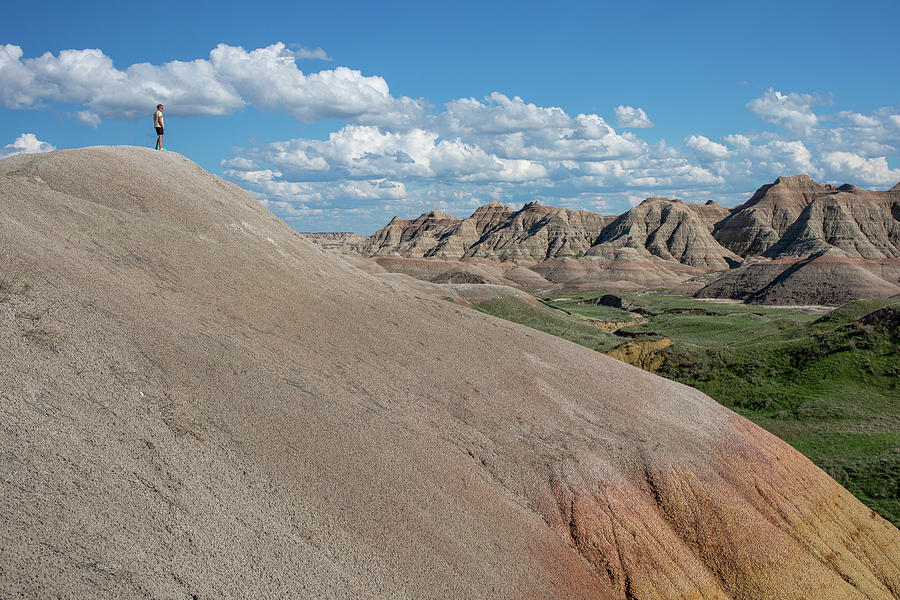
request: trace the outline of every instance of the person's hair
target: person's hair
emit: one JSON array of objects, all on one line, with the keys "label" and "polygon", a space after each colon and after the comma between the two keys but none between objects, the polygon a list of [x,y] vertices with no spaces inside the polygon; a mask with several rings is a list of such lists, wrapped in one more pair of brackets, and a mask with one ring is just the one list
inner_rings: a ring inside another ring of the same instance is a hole
[{"label": "person's hair", "polygon": [[157,109],[163,108],[163,105],[162,104],[158,104],[157,107]]}]

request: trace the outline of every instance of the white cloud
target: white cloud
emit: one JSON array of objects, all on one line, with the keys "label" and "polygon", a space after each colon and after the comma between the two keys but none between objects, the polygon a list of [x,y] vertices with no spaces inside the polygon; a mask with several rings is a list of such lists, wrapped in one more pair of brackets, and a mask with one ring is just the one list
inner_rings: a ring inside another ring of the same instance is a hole
[{"label": "white cloud", "polygon": [[77,119],[83,124],[89,127],[96,129],[100,125],[102,121],[100,117],[96,114],[90,111],[78,111],[75,113]]},{"label": "white cloud", "polygon": [[15,141],[0,148],[0,159],[19,154],[39,153],[52,151],[56,149],[52,144],[39,140],[34,133],[22,133]]},{"label": "white cloud", "polygon": [[873,185],[884,185],[900,182],[900,169],[890,169],[885,157],[867,158],[848,152],[838,152],[825,153],[822,160],[830,170],[830,174],[846,177],[849,181],[860,182]]},{"label": "white cloud", "polygon": [[158,101],[166,104],[170,114],[181,116],[208,116],[229,114],[250,103],[262,110],[282,111],[307,122],[330,118],[351,119],[376,123],[401,123],[421,117],[423,108],[420,102],[409,98],[393,98],[383,77],[365,76],[359,71],[343,67],[306,74],[296,67],[297,58],[322,58],[323,52],[302,49],[291,52],[281,42],[249,51],[241,47],[220,44],[210,52],[209,60],[173,61],[157,65],[142,63],[133,64],[123,71],[115,68],[111,59],[98,49],[62,50],[55,56],[49,52],[39,57],[22,59],[22,49],[14,45],[0,46],[0,98],[9,108],[28,108],[46,100],[86,105],[98,117],[114,119],[136,119],[146,117]]},{"label": "white cloud", "polygon": [[242,157],[236,157],[236,158],[220,161],[220,165],[228,169],[234,169],[248,171],[257,170],[258,166],[254,162]]},{"label": "white cloud", "polygon": [[649,128],[654,127],[654,123],[650,120],[643,109],[624,105],[620,105],[615,110],[616,121],[619,127],[626,128]]},{"label": "white cloud", "polygon": [[260,146],[246,151],[247,155],[226,162],[231,169],[254,168],[257,163],[269,164],[297,179],[322,179],[400,177],[423,179],[449,178],[460,181],[498,180],[503,181],[524,181],[547,177],[547,171],[541,164],[525,159],[512,159],[499,157],[459,138],[438,140],[438,133],[418,129],[402,132],[389,132],[373,126],[347,125],[324,140],[297,139]]},{"label": "white cloud", "polygon": [[5,44],[0,46],[0,83],[2,83],[2,90],[0,96],[6,107],[15,109],[22,108],[32,105],[35,101],[38,91],[34,81],[35,75],[20,60],[23,54],[22,49],[15,45]]},{"label": "white cloud", "polygon": [[463,98],[449,102],[445,106],[446,110],[444,116],[447,130],[454,133],[467,133],[478,132],[484,134],[497,134],[547,129],[549,127],[568,127],[571,123],[571,118],[559,107],[541,107],[526,103],[519,97],[509,98],[503,94],[495,92],[485,98],[485,103],[472,98]]},{"label": "white cloud", "polygon": [[[278,43],[251,50],[219,43],[205,58],[156,64],[140,63],[118,68],[101,49],[64,50],[27,59],[18,45],[0,45],[0,102],[10,109],[43,108],[56,102],[72,105],[59,108],[91,128],[111,119],[144,119],[160,101],[171,116],[210,116],[231,114],[248,107],[284,113],[303,121],[341,120],[326,139],[295,138],[238,150],[220,163],[225,173],[283,216],[326,219],[328,214],[360,214],[376,220],[387,207],[448,207],[458,210],[495,199],[514,206],[536,199],[586,206],[608,201],[610,213],[627,206],[630,198],[654,195],[731,199],[781,175],[804,172],[819,179],[883,186],[900,178],[887,162],[900,153],[900,108],[884,107],[867,114],[849,110],[816,113],[815,108],[830,103],[828,96],[770,90],[746,104],[752,113],[783,128],[763,132],[741,131],[713,140],[699,132],[673,146],[642,140],[640,129],[654,126],[643,109],[620,104],[614,111],[616,127],[596,113],[571,115],[559,106],[539,106],[520,97],[494,92],[482,98],[459,98],[436,108],[424,100],[393,96],[385,79],[343,66],[306,74],[297,66],[300,60],[331,60],[325,51]],[[25,134],[0,150],[4,155],[53,147]]]},{"label": "white cloud", "polygon": [[845,116],[853,126],[863,128],[871,128],[880,126],[881,122],[877,118],[859,113],[850,111],[839,113],[839,116]]},{"label": "white cloud", "polygon": [[812,110],[813,106],[824,104],[824,100],[817,95],[793,93],[785,94],[770,88],[761,97],[750,101],[747,105],[748,109],[765,120],[785,127],[790,131],[808,135],[813,127],[818,123],[818,118]]},{"label": "white cloud", "polygon": [[318,47],[314,49],[306,48],[301,46],[292,52],[295,59],[300,60],[318,60],[331,61],[333,60],[322,48]]},{"label": "white cloud", "polygon": [[[252,172],[268,169],[284,174],[253,186],[256,195],[281,202],[297,201],[307,213],[320,208],[333,215],[349,215],[350,207],[363,206],[372,229],[382,226],[394,214],[413,216],[435,207],[463,217],[475,206],[495,199],[515,207],[531,201],[617,213],[649,196],[660,195],[698,201],[715,199],[729,206],[744,200],[759,186],[780,176],[804,173],[821,180],[883,185],[900,179],[884,157],[896,155],[900,142],[897,109],[883,108],[871,114],[844,111],[820,118],[810,108],[824,102],[817,96],[770,91],[753,106],[765,119],[785,125],[785,132],[738,132],[714,141],[701,134],[686,137],[679,148],[663,141],[651,145],[631,132],[619,133],[599,115],[569,115],[559,107],[544,107],[498,93],[480,99],[466,98],[447,103],[444,110],[427,116],[416,125],[398,129],[383,126],[347,124],[324,140],[298,139],[241,150],[229,165]],[[394,182],[384,187],[371,188],[371,181]],[[316,221],[309,215],[303,223]]]},{"label": "white cloud", "polygon": [[481,101],[471,98],[454,100],[445,105],[445,111],[437,116],[433,125],[441,136],[461,138],[500,158],[531,160],[535,161],[575,159],[580,160],[604,160],[639,155],[642,151],[642,142],[630,134],[619,134],[599,116],[580,114],[573,118],[559,107],[541,107],[527,103],[519,97],[510,98],[495,91]]},{"label": "white cloud", "polygon": [[243,48],[219,44],[210,54],[210,64],[218,80],[226,83],[244,99],[258,108],[268,110],[282,110],[305,122],[331,118],[373,120],[403,120],[404,115],[415,118],[421,113],[421,106],[410,98],[396,99],[390,95],[388,86],[383,78],[376,76],[364,76],[358,71],[343,67],[306,75],[297,68],[294,55],[281,43],[247,52]]},{"label": "white cloud", "polygon": [[264,184],[273,182],[283,174],[279,171],[265,169],[243,170],[230,169],[225,171],[225,174],[245,182],[255,184]]},{"label": "white cloud", "polygon": [[728,149],[724,145],[714,142],[703,136],[695,135],[685,139],[685,145],[689,148],[693,150],[698,159],[702,162],[706,162],[722,160],[728,156]]},{"label": "white cloud", "polygon": [[785,167],[785,171],[801,172],[815,176],[821,172],[812,165],[812,154],[801,141],[786,141],[775,140],[766,145],[767,149],[773,157],[780,160]]},{"label": "white cloud", "polygon": [[355,204],[361,201],[386,200],[397,201],[407,198],[406,187],[403,183],[386,179],[366,180],[362,181],[352,180],[337,182],[296,182],[272,180],[261,177],[253,190],[264,194],[263,199],[275,199],[279,201],[300,202],[321,207],[330,207],[334,201],[351,201]]},{"label": "white cloud", "polygon": [[731,134],[724,138],[725,143],[735,149],[744,150],[750,147],[751,143],[750,139],[744,135],[738,134]]}]

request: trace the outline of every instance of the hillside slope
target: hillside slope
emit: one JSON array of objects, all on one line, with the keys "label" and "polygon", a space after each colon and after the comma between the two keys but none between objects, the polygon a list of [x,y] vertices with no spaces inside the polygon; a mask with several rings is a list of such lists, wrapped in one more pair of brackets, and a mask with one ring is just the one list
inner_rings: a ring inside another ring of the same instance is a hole
[{"label": "hillside slope", "polygon": [[0,595],[33,597],[626,598],[889,598],[900,594],[900,534],[792,448],[693,389],[662,379],[562,340],[409,291],[402,285],[368,275],[305,241],[246,194],[175,153],[123,147],[62,151],[0,160],[0,388],[2,395]]}]

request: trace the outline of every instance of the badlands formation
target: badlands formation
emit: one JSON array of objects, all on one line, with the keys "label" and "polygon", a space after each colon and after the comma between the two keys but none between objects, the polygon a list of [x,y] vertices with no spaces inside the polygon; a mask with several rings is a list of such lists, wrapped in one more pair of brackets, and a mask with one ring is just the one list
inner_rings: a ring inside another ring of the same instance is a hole
[{"label": "badlands formation", "polygon": [[[528,204],[516,213],[496,203],[481,207],[468,219],[458,219],[435,211],[410,221],[397,218],[370,238],[346,249],[372,258],[384,268],[430,279],[436,270],[445,271],[507,270],[493,265],[511,262],[518,266],[520,280],[526,268],[554,285],[572,289],[632,290],[662,288],[699,295],[775,304],[837,304],[862,297],[888,297],[900,293],[900,184],[885,192],[870,191],[849,185],[837,187],[818,183],[804,175],[781,178],[759,189],[748,202],[730,210],[711,201],[702,206],[664,198],[649,198],[616,219],[587,212]],[[440,268],[420,259],[438,257],[445,261]]]},{"label": "badlands formation", "polygon": [[[444,301],[402,275],[365,271],[309,243],[240,190],[175,153],[128,147],[96,147],[0,160],[0,389],[3,417],[0,421],[0,597],[307,598],[888,599],[900,596],[900,533],[792,448],[699,392],[551,336]],[[590,218],[559,212],[549,218],[595,228]],[[573,243],[551,232],[540,235],[554,249]]]}]

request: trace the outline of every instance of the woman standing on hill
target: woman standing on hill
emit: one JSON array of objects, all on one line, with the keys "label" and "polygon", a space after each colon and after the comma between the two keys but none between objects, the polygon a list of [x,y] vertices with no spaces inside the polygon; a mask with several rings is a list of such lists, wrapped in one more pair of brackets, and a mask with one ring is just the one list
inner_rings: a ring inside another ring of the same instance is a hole
[{"label": "woman standing on hill", "polygon": [[153,116],[154,126],[157,134],[156,149],[161,151],[162,145],[162,137],[164,133],[164,121],[162,112],[164,108],[162,104],[158,104],[155,112]]}]

